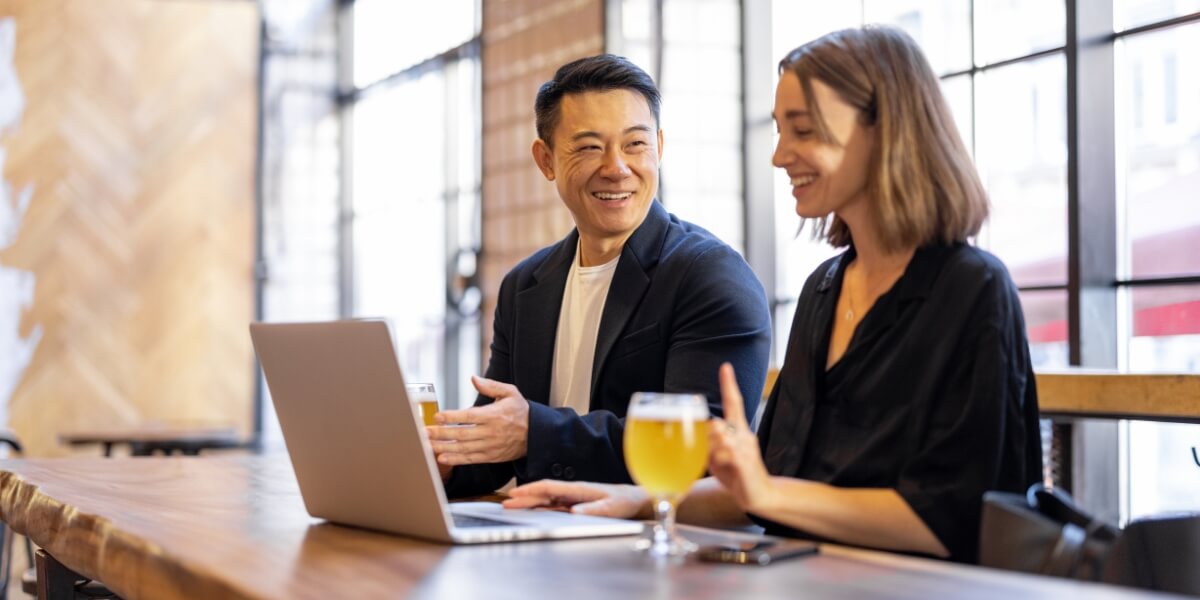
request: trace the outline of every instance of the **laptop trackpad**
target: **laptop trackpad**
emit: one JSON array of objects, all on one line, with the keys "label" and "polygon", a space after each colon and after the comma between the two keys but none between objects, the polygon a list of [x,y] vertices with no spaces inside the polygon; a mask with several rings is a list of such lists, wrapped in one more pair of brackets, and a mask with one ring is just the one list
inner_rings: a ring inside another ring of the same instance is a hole
[{"label": "laptop trackpad", "polygon": [[451,515],[455,528],[492,527],[510,527],[523,526],[516,523],[497,520],[453,512],[452,511]]},{"label": "laptop trackpad", "polygon": [[[457,520],[464,517],[493,521],[497,525],[537,527],[541,528],[550,527],[575,526],[584,523],[592,522],[594,518],[558,510],[536,509],[506,509],[498,503],[486,502],[463,502],[450,504],[450,511],[457,524]],[[607,521],[607,519],[595,519],[595,521]]]}]

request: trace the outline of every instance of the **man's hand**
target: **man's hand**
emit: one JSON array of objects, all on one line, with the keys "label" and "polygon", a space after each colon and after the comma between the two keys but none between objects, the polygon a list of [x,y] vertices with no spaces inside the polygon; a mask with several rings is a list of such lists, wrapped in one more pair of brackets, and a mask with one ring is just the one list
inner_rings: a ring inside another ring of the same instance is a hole
[{"label": "man's hand", "polygon": [[527,452],[529,409],[528,402],[515,386],[473,376],[472,383],[481,394],[496,399],[493,404],[460,410],[439,412],[434,418],[438,425],[426,427],[437,462],[441,466],[507,462],[524,457]]},{"label": "man's hand", "polygon": [[750,429],[744,414],[743,398],[739,390],[733,368],[728,362],[720,367],[719,375],[725,419],[714,418],[709,430],[709,471],[727,489],[731,492],[740,509],[749,512],[756,512],[771,502],[776,491],[763,462],[757,438]]}]

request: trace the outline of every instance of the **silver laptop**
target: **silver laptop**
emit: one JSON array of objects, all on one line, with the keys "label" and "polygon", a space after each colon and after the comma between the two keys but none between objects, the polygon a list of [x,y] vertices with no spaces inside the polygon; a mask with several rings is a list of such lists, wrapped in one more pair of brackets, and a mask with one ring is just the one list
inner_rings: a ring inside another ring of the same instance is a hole
[{"label": "silver laptop", "polygon": [[250,329],[253,344],[262,366],[306,508],[312,516],[338,523],[450,543],[473,543],[638,534],[644,527],[637,522],[539,510],[507,510],[494,503],[448,503],[432,455],[426,434],[408,398],[386,321],[339,321],[335,322],[280,324],[252,323]]}]

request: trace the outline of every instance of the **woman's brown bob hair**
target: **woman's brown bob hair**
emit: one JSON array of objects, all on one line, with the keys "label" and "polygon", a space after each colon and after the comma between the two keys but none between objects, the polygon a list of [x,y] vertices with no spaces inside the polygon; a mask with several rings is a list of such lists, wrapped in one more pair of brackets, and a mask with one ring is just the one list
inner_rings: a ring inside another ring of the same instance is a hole
[{"label": "woman's brown bob hair", "polygon": [[[977,234],[988,213],[987,196],[940,89],[938,80],[916,43],[903,31],[883,25],[834,32],[792,50],[779,64],[780,74],[788,70],[798,76],[819,139],[827,143],[841,143],[830,134],[814,95],[811,81],[815,78],[832,88],[842,100],[859,110],[863,125],[874,127],[877,137],[868,172],[867,193],[876,210],[878,233],[886,250],[965,240]],[[849,228],[835,214],[819,219],[816,237],[822,237],[838,248],[852,243]]]}]

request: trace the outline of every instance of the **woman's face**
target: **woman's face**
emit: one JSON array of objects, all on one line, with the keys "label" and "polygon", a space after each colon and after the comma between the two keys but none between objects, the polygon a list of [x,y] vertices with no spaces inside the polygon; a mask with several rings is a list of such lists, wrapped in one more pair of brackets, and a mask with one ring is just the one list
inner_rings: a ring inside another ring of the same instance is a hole
[{"label": "woman's face", "polygon": [[828,85],[817,79],[812,80],[812,90],[834,142],[825,142],[819,139],[798,76],[786,70],[780,78],[775,97],[774,118],[780,136],[772,159],[773,165],[786,171],[790,182],[798,216],[816,219],[836,212],[845,220],[845,213],[867,205],[865,201],[867,176],[874,143],[875,130],[860,123],[860,111],[842,100]]}]

